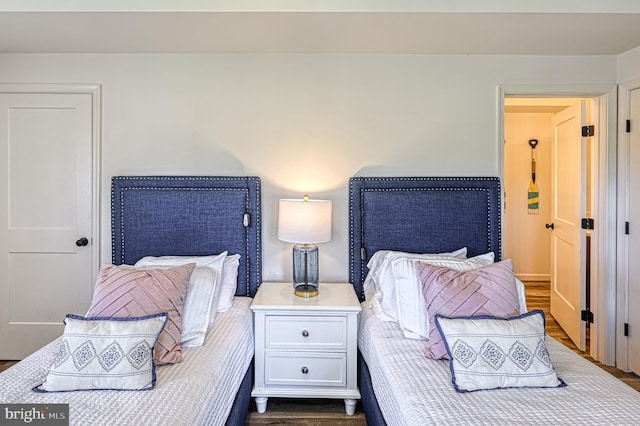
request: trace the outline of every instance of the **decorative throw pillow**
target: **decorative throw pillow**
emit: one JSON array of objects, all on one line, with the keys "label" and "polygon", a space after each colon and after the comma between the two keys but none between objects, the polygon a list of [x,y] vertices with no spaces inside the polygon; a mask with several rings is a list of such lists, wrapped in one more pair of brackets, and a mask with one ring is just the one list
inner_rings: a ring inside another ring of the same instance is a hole
[{"label": "decorative throw pillow", "polygon": [[434,324],[434,318],[437,313],[449,317],[487,315],[504,318],[519,315],[519,300],[511,260],[509,259],[470,271],[463,272],[444,267],[435,266],[420,262],[416,264],[422,284],[422,290],[426,305],[427,314],[429,318],[429,338],[426,355],[430,358],[438,359],[447,358],[447,353],[441,336]]},{"label": "decorative throw pillow", "polygon": [[371,307],[379,319],[386,321],[398,321],[398,316],[397,307],[396,280],[392,268],[392,262],[397,259],[403,258],[412,259],[432,259],[436,258],[449,259],[458,259],[462,260],[466,258],[467,248],[465,247],[450,253],[439,253],[435,254],[427,253],[414,253],[384,250],[380,250],[374,253],[367,265],[369,271],[363,284],[366,300],[370,301]]},{"label": "decorative throw pillow", "polygon": [[559,387],[567,385],[557,376],[545,345],[545,320],[544,311],[534,310],[520,316],[509,318],[482,317],[448,318],[438,314],[435,318],[436,326],[442,335],[451,360],[450,365],[454,387],[459,392],[466,392],[489,389],[519,387]]},{"label": "decorative throw pillow", "polygon": [[182,362],[182,350],[180,345],[183,307],[190,277],[196,265],[190,264],[167,269],[135,269],[110,265],[103,266],[99,272],[91,306],[87,314],[90,317],[135,317],[164,312],[168,312],[168,321],[157,341],[154,354],[156,365]]},{"label": "decorative throw pillow", "polygon": [[152,389],[156,383],[155,366],[153,359],[153,348],[168,318],[167,312],[141,317],[119,318],[87,318],[69,314],[64,319],[65,326],[61,347],[43,383],[32,389],[37,392],[48,392],[103,389],[110,390],[145,390]]},{"label": "decorative throw pillow", "polygon": [[396,287],[398,324],[403,331],[405,337],[415,339],[427,339],[429,335],[429,325],[424,298],[422,295],[421,282],[415,267],[415,262],[422,262],[432,265],[446,267],[458,271],[469,271],[494,263],[494,253],[491,252],[465,259],[445,257],[435,257],[418,259],[403,257],[392,260],[392,269]]}]

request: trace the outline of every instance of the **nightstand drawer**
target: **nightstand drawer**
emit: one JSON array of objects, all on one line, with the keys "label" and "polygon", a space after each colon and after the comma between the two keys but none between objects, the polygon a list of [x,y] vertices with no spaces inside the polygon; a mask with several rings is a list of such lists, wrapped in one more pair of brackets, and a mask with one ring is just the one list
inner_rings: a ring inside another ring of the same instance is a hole
[{"label": "nightstand drawer", "polygon": [[267,349],[283,349],[287,348],[294,349],[306,348],[311,349],[341,350],[347,348],[347,317],[337,316],[320,317],[304,316],[269,316],[265,318],[266,336],[265,344]]},{"label": "nightstand drawer", "polygon": [[267,352],[265,362],[265,385],[305,386],[321,386],[342,387],[346,386],[346,353],[329,353],[313,354],[305,353]]}]

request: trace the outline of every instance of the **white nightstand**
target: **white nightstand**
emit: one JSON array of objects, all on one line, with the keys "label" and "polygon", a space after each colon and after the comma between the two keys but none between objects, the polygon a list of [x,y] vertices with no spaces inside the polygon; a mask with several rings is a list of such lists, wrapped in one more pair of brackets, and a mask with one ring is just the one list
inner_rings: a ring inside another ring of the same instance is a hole
[{"label": "white nightstand", "polygon": [[266,411],[268,397],[317,398],[344,398],[346,414],[351,415],[355,414],[355,405],[360,396],[357,384],[357,340],[358,318],[361,307],[352,285],[348,283],[321,283],[318,296],[308,298],[302,298],[294,295],[292,283],[261,283],[251,307],[254,313],[255,335],[255,384],[252,392],[259,414]]}]

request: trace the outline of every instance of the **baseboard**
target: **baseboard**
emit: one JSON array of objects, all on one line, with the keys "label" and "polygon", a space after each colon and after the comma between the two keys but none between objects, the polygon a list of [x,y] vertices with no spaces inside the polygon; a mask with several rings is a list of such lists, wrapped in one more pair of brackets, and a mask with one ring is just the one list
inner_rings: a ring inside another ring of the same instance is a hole
[{"label": "baseboard", "polygon": [[523,282],[528,281],[550,282],[550,274],[515,274],[516,277]]}]

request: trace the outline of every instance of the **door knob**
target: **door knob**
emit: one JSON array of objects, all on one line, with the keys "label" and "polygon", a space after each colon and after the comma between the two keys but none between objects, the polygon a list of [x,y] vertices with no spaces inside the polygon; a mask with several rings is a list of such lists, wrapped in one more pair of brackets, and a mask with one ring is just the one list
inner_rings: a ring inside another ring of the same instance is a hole
[{"label": "door knob", "polygon": [[547,224],[544,226],[548,229],[549,229],[553,230],[554,228],[554,223],[549,223],[551,224]]},{"label": "door knob", "polygon": [[87,246],[89,242],[87,238],[83,237],[79,239],[78,239],[75,243],[77,247]]}]

